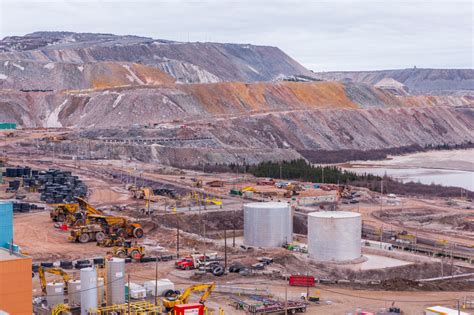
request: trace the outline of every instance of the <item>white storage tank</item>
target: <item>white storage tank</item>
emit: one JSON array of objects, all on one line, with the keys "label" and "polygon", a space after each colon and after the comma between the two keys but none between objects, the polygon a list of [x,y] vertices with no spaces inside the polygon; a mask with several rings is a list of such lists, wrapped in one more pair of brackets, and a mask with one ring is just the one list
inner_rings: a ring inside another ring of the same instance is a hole
[{"label": "white storage tank", "polygon": [[64,283],[62,282],[54,282],[52,283],[47,283],[46,286],[46,292],[47,296],[46,298],[47,304],[49,308],[53,308],[55,305],[64,303]]},{"label": "white storage tank", "polygon": [[308,251],[309,257],[318,261],[327,262],[341,262],[352,261],[361,257],[361,215],[358,213],[342,211],[322,211],[308,214]]},{"label": "white storage tank", "polygon": [[158,293],[157,296],[163,296],[166,291],[175,289],[174,283],[171,280],[167,279],[160,279],[156,282],[155,280],[151,280],[144,282],[144,286],[147,291],[150,295],[155,296],[156,296],[155,291],[156,288]]},{"label": "white storage tank", "polygon": [[75,306],[80,305],[81,302],[80,298],[81,294],[81,289],[80,280],[69,280],[68,283],[68,305],[73,306]]},{"label": "white storage tank", "polygon": [[264,202],[260,203],[249,203],[244,205],[244,244],[249,246],[262,247],[279,247],[287,243],[291,243],[293,239],[293,227],[292,212],[289,204],[281,202]]},{"label": "white storage tank", "polygon": [[89,309],[93,308],[97,308],[98,304],[97,278],[96,269],[89,267],[88,268],[84,268],[80,270],[81,289],[81,315],[87,315]]},{"label": "white storage tank", "polygon": [[116,257],[106,260],[107,280],[107,305],[121,304],[125,303],[125,260],[120,258],[114,258]]}]

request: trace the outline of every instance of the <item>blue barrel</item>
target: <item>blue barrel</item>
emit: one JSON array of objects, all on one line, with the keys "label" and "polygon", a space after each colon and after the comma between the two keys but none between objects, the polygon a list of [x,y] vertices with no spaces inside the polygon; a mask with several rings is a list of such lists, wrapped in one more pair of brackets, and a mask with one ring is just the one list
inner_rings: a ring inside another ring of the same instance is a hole
[{"label": "blue barrel", "polygon": [[0,201],[0,247],[8,248],[8,244],[12,241],[13,235],[13,204],[10,202],[4,202]]}]

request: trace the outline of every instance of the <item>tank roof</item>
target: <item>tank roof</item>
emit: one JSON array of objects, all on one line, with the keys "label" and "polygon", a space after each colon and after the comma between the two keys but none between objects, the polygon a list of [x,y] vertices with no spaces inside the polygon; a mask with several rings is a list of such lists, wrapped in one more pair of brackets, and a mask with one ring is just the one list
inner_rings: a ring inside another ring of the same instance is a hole
[{"label": "tank roof", "polygon": [[248,203],[243,206],[247,206],[255,208],[275,208],[288,207],[289,205],[288,203],[282,202],[256,202],[252,203]]},{"label": "tank roof", "polygon": [[350,218],[361,217],[360,213],[351,212],[347,211],[321,211],[317,212],[313,212],[308,214],[308,216],[320,218]]}]

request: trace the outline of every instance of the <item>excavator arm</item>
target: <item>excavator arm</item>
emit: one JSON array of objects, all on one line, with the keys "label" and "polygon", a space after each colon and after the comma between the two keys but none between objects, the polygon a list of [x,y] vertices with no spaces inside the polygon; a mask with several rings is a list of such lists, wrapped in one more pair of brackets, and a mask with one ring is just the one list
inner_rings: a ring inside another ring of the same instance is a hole
[{"label": "excavator arm", "polygon": [[70,277],[66,272],[59,268],[45,268],[40,266],[38,269],[38,273],[40,281],[41,286],[43,293],[46,293],[46,280],[45,273],[48,273],[57,275],[61,276],[65,285],[65,289],[67,286],[67,284],[70,279]]},{"label": "excavator arm", "polygon": [[188,302],[189,297],[192,292],[199,291],[205,291],[201,298],[199,302],[202,304],[204,303],[215,288],[215,283],[210,283],[212,284],[200,284],[194,285],[186,289],[179,299],[179,301],[180,299],[182,304],[187,304]]}]

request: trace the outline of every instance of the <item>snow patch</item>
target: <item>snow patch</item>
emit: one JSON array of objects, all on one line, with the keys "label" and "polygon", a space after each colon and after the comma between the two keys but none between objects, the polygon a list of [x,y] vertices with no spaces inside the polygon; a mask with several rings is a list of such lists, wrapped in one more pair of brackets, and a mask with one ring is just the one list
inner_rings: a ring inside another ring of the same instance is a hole
[{"label": "snow patch", "polygon": [[54,63],[49,63],[43,66],[43,67],[49,70],[53,69],[55,67]]},{"label": "snow patch", "polygon": [[124,95],[125,94],[119,94],[117,98],[115,100],[112,106],[113,108],[117,108],[116,107],[119,103]]},{"label": "snow patch", "polygon": [[7,65],[8,67],[9,61],[5,61],[4,64],[5,68]]},{"label": "snow patch", "polygon": [[57,107],[54,110],[48,117],[47,121],[46,122],[46,127],[53,128],[58,128],[62,127],[62,123],[60,122],[59,121],[59,114],[63,108],[66,104],[68,100],[67,98],[66,100]]},{"label": "snow patch", "polygon": [[248,68],[254,72],[258,74],[260,74],[259,71],[256,70],[256,69],[249,65],[247,65]]},{"label": "snow patch", "polygon": [[24,71],[25,68],[22,66],[18,64],[14,63],[12,63],[13,66],[21,70],[22,71]]},{"label": "snow patch", "polygon": [[84,66],[80,65],[82,66],[78,66],[77,69],[81,72],[83,72],[84,68]]},{"label": "snow patch", "polygon": [[0,80],[5,80],[9,77],[7,75],[0,73]]},{"label": "snow patch", "polygon": [[[131,69],[129,65],[122,65],[129,73],[135,81],[142,85],[146,85],[145,84]],[[128,79],[128,76],[127,77]]]},{"label": "snow patch", "polygon": [[135,83],[135,80],[132,76],[127,74],[126,77],[129,81],[133,83],[134,81]]}]

